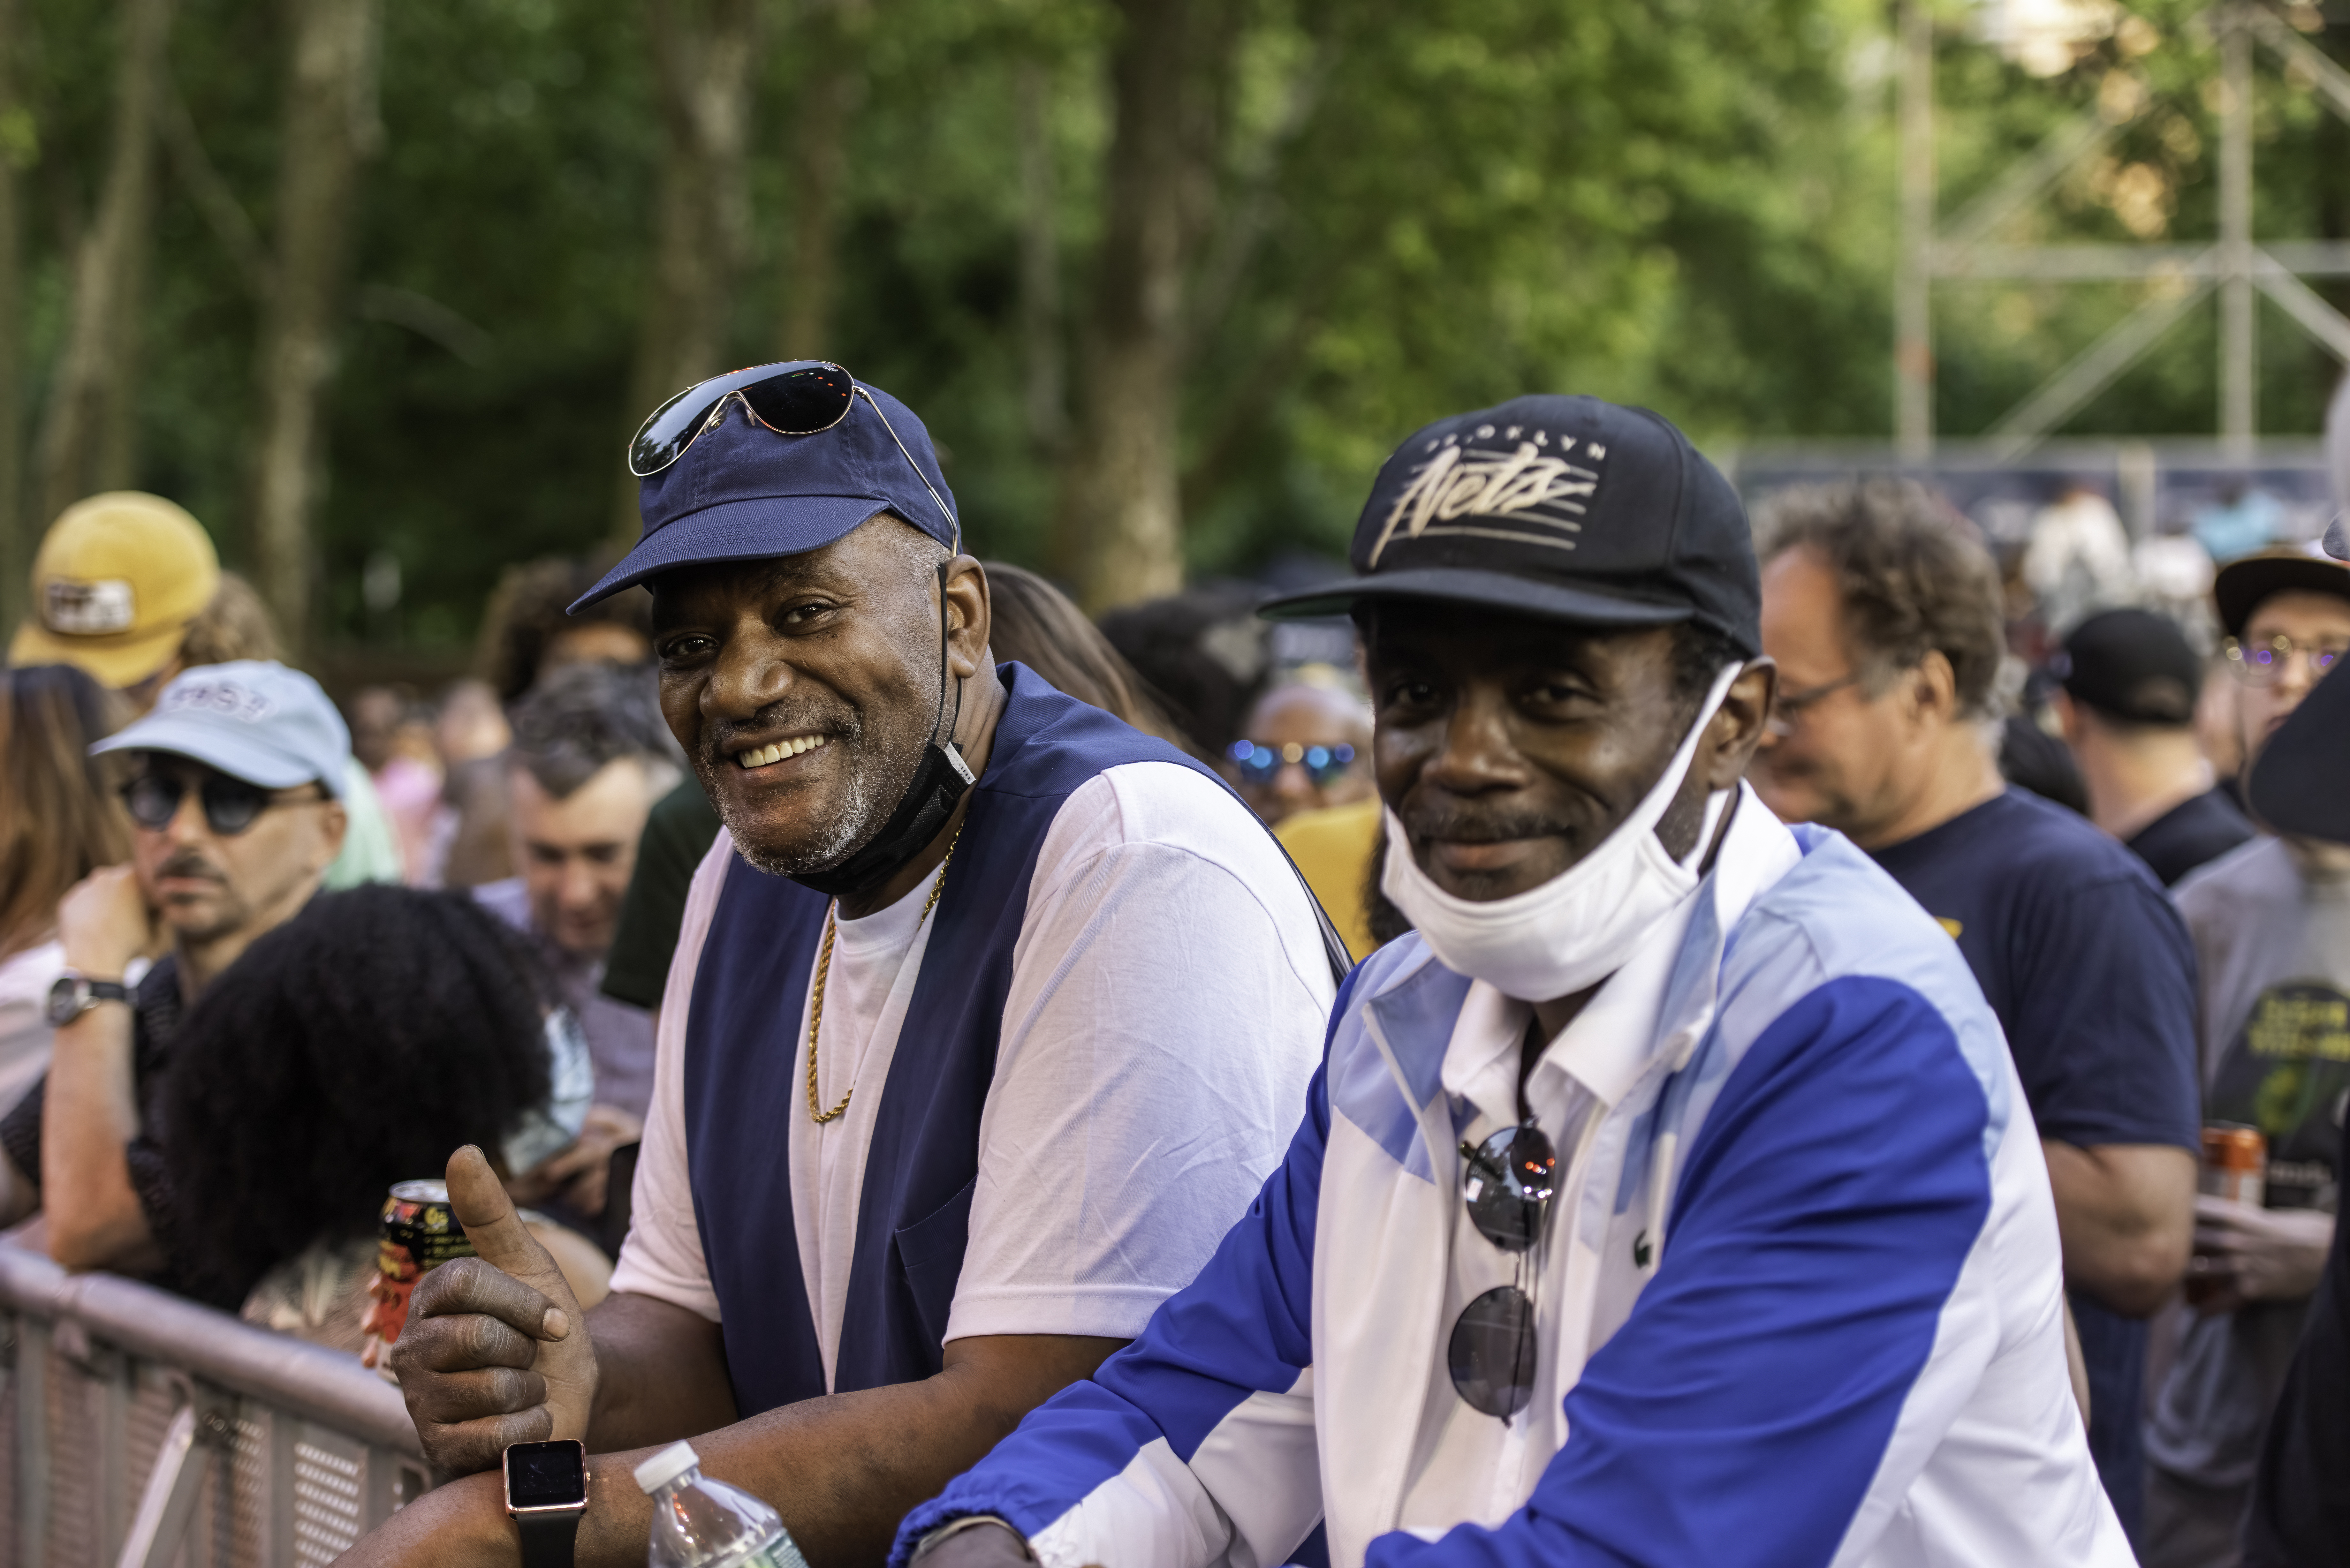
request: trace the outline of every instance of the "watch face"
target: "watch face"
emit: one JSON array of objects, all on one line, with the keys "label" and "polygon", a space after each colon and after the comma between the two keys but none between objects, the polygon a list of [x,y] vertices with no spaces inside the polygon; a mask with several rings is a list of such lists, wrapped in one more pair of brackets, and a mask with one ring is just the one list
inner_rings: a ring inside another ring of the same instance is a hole
[{"label": "watch face", "polygon": [[505,1449],[504,1459],[507,1506],[514,1510],[557,1508],[585,1504],[587,1481],[583,1444],[576,1439],[514,1444]]},{"label": "watch face", "polygon": [[77,977],[67,974],[55,981],[48,993],[46,1013],[48,1022],[54,1026],[61,1026],[73,1021],[80,1010],[79,982]]}]

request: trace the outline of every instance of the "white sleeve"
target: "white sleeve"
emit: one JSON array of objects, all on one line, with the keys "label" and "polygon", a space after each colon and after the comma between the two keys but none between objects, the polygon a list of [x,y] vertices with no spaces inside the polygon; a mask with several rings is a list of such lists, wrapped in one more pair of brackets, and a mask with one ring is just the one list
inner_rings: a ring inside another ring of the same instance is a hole
[{"label": "white sleeve", "polygon": [[1267,834],[1230,794],[1186,768],[1148,763],[1113,769],[1074,792],[1046,837],[1015,952],[995,1072],[984,1111],[965,1258],[944,1339],[1016,1333],[1133,1337],[1162,1301],[1191,1281],[1288,1148],[1319,1054],[1334,989],[1309,897]]},{"label": "white sleeve", "polygon": [[688,1308],[715,1324],[722,1317],[696,1221],[690,1182],[682,1102],[686,1026],[695,977],[733,853],[731,835],[723,827],[693,875],[658,1016],[653,1090],[631,1191],[630,1224],[610,1282],[611,1291],[650,1296]]}]

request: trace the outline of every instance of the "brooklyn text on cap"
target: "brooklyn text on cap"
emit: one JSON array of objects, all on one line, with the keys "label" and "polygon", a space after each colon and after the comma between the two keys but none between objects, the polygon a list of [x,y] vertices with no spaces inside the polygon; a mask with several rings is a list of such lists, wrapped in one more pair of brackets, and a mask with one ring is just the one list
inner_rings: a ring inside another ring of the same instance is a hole
[{"label": "brooklyn text on cap", "polygon": [[2203,665],[2175,622],[2165,617],[2138,608],[2121,608],[2093,615],[2074,628],[2050,666],[2072,699],[2127,723],[2178,727],[2192,724],[2202,681]]},{"label": "brooklyn text on cap", "polygon": [[2314,548],[2279,547],[2240,557],[2220,568],[2214,578],[2213,597],[2220,622],[2228,635],[2239,638],[2261,602],[2279,592],[2299,590],[2350,598],[2350,567]]},{"label": "brooklyn text on cap", "polygon": [[138,492],[113,492],[88,497],[60,514],[43,539],[31,573],[32,613],[11,640],[10,664],[74,663],[104,685],[120,689],[136,685],[160,671],[177,651],[186,626],[209,604],[219,585],[220,570],[213,542],[191,514],[168,500]]},{"label": "brooklyn text on cap", "polygon": [[237,660],[185,670],[166,685],[152,711],[90,748],[92,754],[113,752],[159,752],[187,757],[251,784],[276,790],[315,781],[338,796],[349,753],[349,734],[338,712],[314,679],[274,661]]},{"label": "brooklyn text on cap", "polygon": [[908,407],[885,391],[858,383],[858,394],[839,424],[810,435],[779,435],[751,418],[737,402],[720,406],[721,423],[702,434],[676,462],[639,483],[643,531],[638,545],[571,608],[577,609],[668,569],[708,562],[766,558],[804,553],[830,544],[877,515],[889,512],[951,548],[958,540],[953,502],[924,426]]},{"label": "brooklyn text on cap", "polygon": [[1758,571],[1745,512],[1734,490],[1671,423],[1655,413],[1585,396],[1540,395],[1440,421],[1413,434],[1381,467],[1348,552],[1356,576],[1268,603],[1262,612],[1279,619],[1341,613],[1364,601],[1399,599],[1478,605],[1594,628],[1634,628],[1690,622],[1721,633],[1750,657],[1760,653]]}]

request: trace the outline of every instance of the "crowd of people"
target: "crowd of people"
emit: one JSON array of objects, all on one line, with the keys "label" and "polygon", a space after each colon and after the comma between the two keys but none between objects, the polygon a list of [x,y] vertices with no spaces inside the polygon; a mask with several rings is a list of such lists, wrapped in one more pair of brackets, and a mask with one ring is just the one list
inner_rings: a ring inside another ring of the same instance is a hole
[{"label": "crowd of people", "polygon": [[[634,442],[646,533],[625,558],[523,565],[493,594],[474,673],[436,691],[321,688],[186,511],[134,492],[89,497],[48,529],[0,702],[0,1223],[69,1268],[120,1271],[358,1356],[400,1384],[442,1485],[354,1550],[354,1563],[635,1562],[649,1523],[628,1473],[648,1449],[691,1437],[706,1469],[772,1501],[811,1562],[985,1563],[1930,1562],[2225,1568],[2335,1560],[2324,1457],[2349,1453],[2350,1340],[2335,1222],[2350,1075],[2350,832],[2337,801],[2350,566],[2230,509],[2175,541],[2210,551],[2208,595],[2137,567],[2102,496],[2069,489],[2022,548],[2001,551],[1928,487],[1857,480],[1742,500],[1665,419],[1586,398],[1528,397],[1429,425],[1375,476],[1344,578],[1276,600],[1224,582],[1090,619],[1041,576],[967,556],[947,481],[914,410],[828,365],[737,372],[663,405]],[[479,1252],[425,1275],[400,1325],[375,1310],[386,1192],[436,1177]],[[578,1503],[518,1515],[499,1468],[515,1445],[577,1446]],[[1277,623],[1342,618],[1355,665],[1281,657]],[[2265,1148],[2253,1188],[2214,1181],[2214,1129]],[[2350,390],[2331,436],[2350,493]]]}]

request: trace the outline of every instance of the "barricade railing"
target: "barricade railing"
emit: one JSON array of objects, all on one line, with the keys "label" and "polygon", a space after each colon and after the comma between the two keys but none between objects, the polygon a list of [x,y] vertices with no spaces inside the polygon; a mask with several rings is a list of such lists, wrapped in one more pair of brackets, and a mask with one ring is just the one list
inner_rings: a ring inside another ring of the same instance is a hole
[{"label": "barricade railing", "polygon": [[268,1331],[150,1286],[107,1274],[68,1275],[45,1256],[0,1241],[0,1527],[10,1559],[22,1568],[278,1568],[326,1563],[432,1482],[398,1390],[349,1356]]}]

